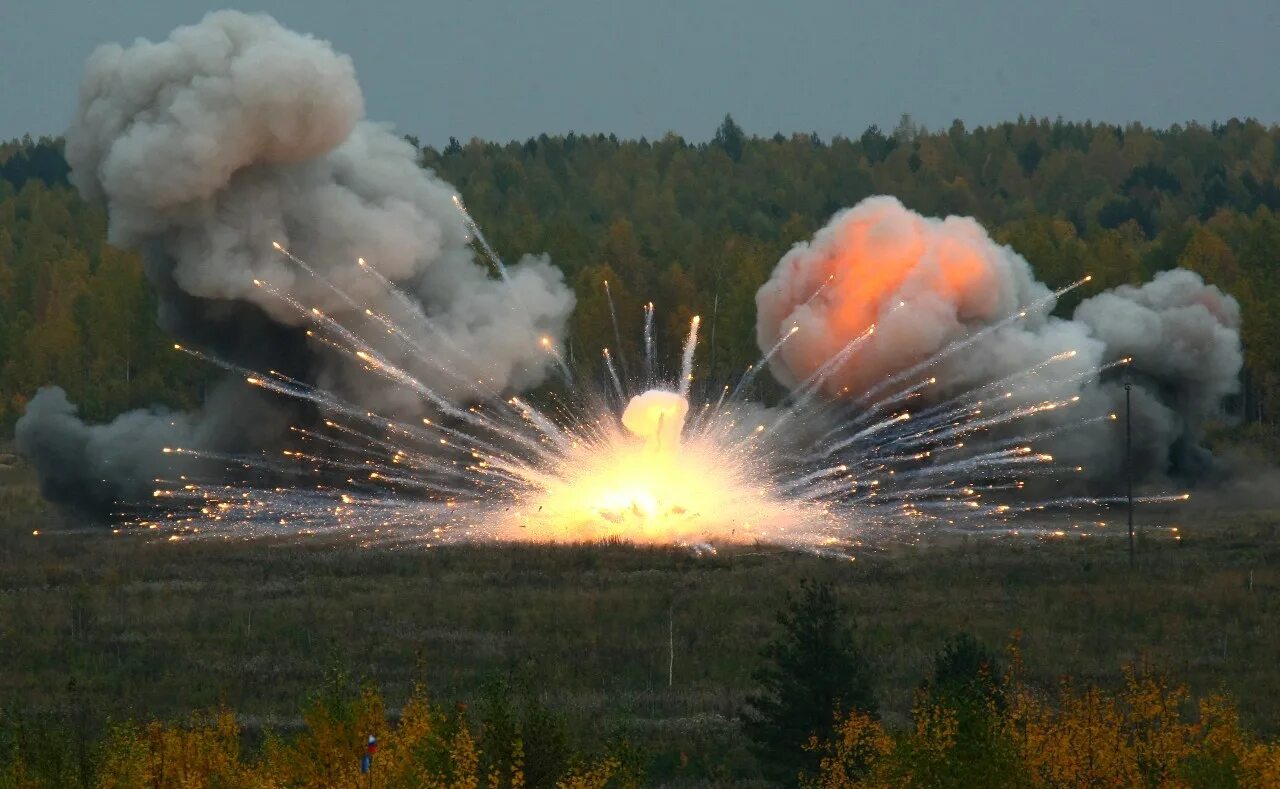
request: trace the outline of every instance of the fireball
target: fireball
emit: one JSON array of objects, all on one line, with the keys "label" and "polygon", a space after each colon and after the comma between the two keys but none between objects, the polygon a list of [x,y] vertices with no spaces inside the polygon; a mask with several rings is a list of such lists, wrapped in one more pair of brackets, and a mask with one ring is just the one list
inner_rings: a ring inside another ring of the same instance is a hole
[{"label": "fireball", "polygon": [[820,521],[825,514],[821,508],[781,504],[772,494],[768,477],[762,475],[755,449],[749,444],[735,446],[731,440],[717,440],[701,430],[684,436],[689,401],[676,392],[655,388],[630,398],[618,423],[607,428],[598,439],[576,443],[551,472],[531,479],[533,492],[512,519],[506,537],[539,541],[571,542],[616,539],[649,544],[681,544],[751,542],[794,529],[804,520]]}]

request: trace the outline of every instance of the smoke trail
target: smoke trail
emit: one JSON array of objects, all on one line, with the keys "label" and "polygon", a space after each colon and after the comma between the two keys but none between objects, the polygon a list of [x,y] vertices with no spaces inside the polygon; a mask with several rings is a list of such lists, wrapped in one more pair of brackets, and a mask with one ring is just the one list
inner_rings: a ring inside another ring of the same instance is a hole
[{"label": "smoke trail", "polygon": [[684,346],[678,390],[681,397],[687,397],[689,392],[693,377],[692,371],[694,355],[696,350],[698,333],[698,328],[700,324],[700,316],[694,316],[691,321],[689,332]]},{"label": "smoke trail", "polygon": [[976,221],[964,217],[926,218],[909,210],[893,197],[872,197],[838,214],[809,241],[790,249],[757,294],[757,340],[762,351],[773,350],[793,325],[800,328],[772,357],[769,368],[779,381],[792,388],[811,376],[853,338],[874,325],[874,336],[824,380],[823,389],[830,396],[858,396],[940,353],[941,358],[926,375],[936,375],[940,383],[925,392],[935,398],[984,382],[999,380],[1070,350],[1076,353],[1055,364],[1054,375],[1025,380],[1015,395],[1028,402],[1080,395],[1077,406],[1035,416],[1047,425],[1079,419],[1083,427],[1056,436],[1052,448],[1096,477],[1105,478],[1118,470],[1118,433],[1102,417],[1123,405],[1123,385],[1112,377],[1100,382],[1098,372],[1110,363],[1129,356],[1139,468],[1160,472],[1201,473],[1211,460],[1199,444],[1199,423],[1220,411],[1223,398],[1236,391],[1241,365],[1238,303],[1188,270],[1165,271],[1143,287],[1121,287],[1084,301],[1070,321],[1052,317],[1053,291],[1036,280],[1028,262],[1008,247],[996,244]]},{"label": "smoke trail", "polygon": [[[467,218],[454,207],[455,190],[416,164],[416,150],[385,126],[362,120],[363,100],[350,59],[316,38],[289,31],[267,16],[220,11],[172,32],[167,41],[102,46],[89,57],[76,114],[65,140],[72,181],[87,199],[106,204],[111,244],[143,252],[147,275],[159,298],[159,323],[184,342],[238,366],[270,370],[332,390],[350,402],[386,413],[411,415],[425,409],[420,399],[305,334],[307,320],[291,304],[313,306],[340,323],[356,326],[370,319],[354,303],[419,333],[410,339],[389,337],[380,352],[458,402],[483,390],[520,389],[541,383],[552,360],[538,340],[560,342],[575,299],[546,257],[528,257],[493,278],[473,257]],[[192,415],[135,410],[109,425],[84,425],[60,391],[39,394],[17,425],[18,443],[41,473],[52,498],[99,509],[114,499],[133,498],[149,476],[173,470],[173,459],[155,458],[155,443],[242,451],[275,445],[291,422],[308,418],[305,409],[256,391],[214,397]],[[311,277],[271,246],[277,241],[316,270]],[[410,348],[431,348],[434,361],[427,362]],[[358,257],[365,257],[379,278],[356,265]],[[92,479],[91,491],[70,482]],[[431,320],[413,320],[416,309]]]}]

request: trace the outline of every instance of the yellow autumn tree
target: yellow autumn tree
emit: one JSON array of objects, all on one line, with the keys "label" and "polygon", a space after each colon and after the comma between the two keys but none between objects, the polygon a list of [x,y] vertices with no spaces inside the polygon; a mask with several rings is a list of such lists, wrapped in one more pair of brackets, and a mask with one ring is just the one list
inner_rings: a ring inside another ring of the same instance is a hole
[{"label": "yellow autumn tree", "polygon": [[[462,704],[450,714],[430,702],[423,686],[415,686],[395,723],[388,721],[383,697],[374,686],[366,686],[352,697],[341,692],[341,683],[313,699],[303,714],[304,728],[289,738],[270,733],[257,758],[245,758],[240,749],[241,730],[232,711],[223,708],[176,723],[125,724],[114,727],[102,745],[96,784],[103,789],[124,789],[134,787],[249,789],[348,786],[376,789],[524,789],[524,744],[519,738],[501,747],[504,752],[486,774],[482,766],[482,744],[473,735]],[[567,789],[598,789],[636,785],[618,758],[612,756],[580,764],[562,775],[556,784]],[[0,773],[0,785],[22,787],[42,785],[28,777],[20,757]],[[361,760],[369,734],[377,738],[378,748],[368,773],[361,773]]]},{"label": "yellow autumn tree", "polygon": [[106,741],[98,774],[98,785],[104,789],[129,789],[140,786],[185,787],[221,786],[234,787],[262,785],[253,779],[251,770],[241,760],[239,743],[240,729],[232,712],[224,708],[205,714],[195,714],[187,724],[172,725],[154,722],[145,726],[121,725],[112,730]]},{"label": "yellow autumn tree", "polygon": [[1206,696],[1193,705],[1189,688],[1144,665],[1126,665],[1120,687],[1112,691],[1062,680],[1054,692],[1044,693],[1025,681],[1017,639],[1010,647],[1010,666],[1000,683],[1001,704],[986,707],[995,726],[986,741],[993,749],[989,761],[1004,763],[999,772],[979,779],[971,770],[975,759],[958,749],[969,710],[918,693],[911,728],[892,734],[877,721],[857,712],[841,718],[833,737],[826,741],[810,740],[809,749],[822,754],[819,773],[805,785],[823,789],[862,786],[1007,785],[1046,787],[1149,786],[1153,787],[1280,786],[1280,743],[1262,741],[1242,727],[1233,701],[1223,696]]}]

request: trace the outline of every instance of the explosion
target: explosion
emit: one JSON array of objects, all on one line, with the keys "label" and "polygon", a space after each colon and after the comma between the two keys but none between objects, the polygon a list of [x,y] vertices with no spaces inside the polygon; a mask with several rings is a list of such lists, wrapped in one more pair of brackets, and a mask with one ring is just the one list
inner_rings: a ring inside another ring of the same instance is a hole
[{"label": "explosion", "polygon": [[[808,243],[799,244],[785,255],[757,296],[757,333],[761,350],[776,344],[784,332],[799,329],[800,337],[784,346],[772,360],[773,375],[789,386],[815,372],[850,339],[875,326],[876,332],[824,386],[829,395],[863,391],[888,375],[933,356],[945,346],[1033,304],[1036,313],[1003,328],[1006,333],[1035,333],[1054,302],[1047,287],[1035,280],[1025,260],[994,243],[974,220],[958,216],[932,220],[910,211],[893,197],[872,197],[837,215]],[[1063,347],[1043,349],[1043,357],[1074,347],[1096,356],[1087,336],[1068,337]]]},{"label": "explosion", "polygon": [[566,454],[561,467],[536,481],[541,488],[513,521],[517,529],[502,536],[547,541],[574,541],[617,538],[640,543],[677,544],[768,539],[772,530],[782,533],[821,513],[783,505],[754,473],[746,453],[725,452],[728,446],[701,432],[685,439],[681,436],[690,403],[676,392],[653,388],[630,399],[622,413],[621,425],[630,436],[610,425],[597,440],[577,443]]},{"label": "explosion", "polygon": [[646,448],[654,454],[671,455],[678,449],[689,406],[688,401],[681,394],[659,389],[653,389],[631,398],[622,413],[621,425],[634,435],[644,440]]},{"label": "explosion", "polygon": [[[411,340],[388,316],[366,309],[379,346],[335,318],[275,291],[282,301],[312,321],[314,338],[359,360],[367,374],[397,382],[437,408],[438,416],[415,424],[362,409],[325,390],[276,373],[246,371],[190,349],[179,348],[240,373],[250,385],[310,403],[328,415],[322,431],[294,427],[299,441],[318,449],[283,451],[302,467],[292,470],[267,458],[231,457],[180,447],[165,452],[237,465],[252,472],[303,475],[306,485],[209,484],[189,478],[167,481],[153,493],[166,506],[138,523],[193,534],[345,533],[362,539],[432,545],[463,540],[574,542],[608,539],[694,546],[761,542],[818,551],[844,551],[875,533],[904,537],[922,528],[996,528],[1021,514],[1057,507],[1098,506],[1118,499],[1071,497],[1032,503],[1007,503],[1005,491],[1020,491],[1031,476],[1057,479],[1075,472],[1028,443],[1115,416],[1061,422],[1058,427],[1030,432],[1020,425],[1075,404],[1081,396],[1032,401],[1048,382],[1061,387],[1080,382],[1071,350],[951,397],[932,397],[940,379],[926,371],[944,365],[985,335],[980,331],[885,379],[855,402],[822,394],[877,333],[870,325],[794,387],[788,400],[770,409],[741,397],[754,377],[801,329],[788,331],[730,388],[691,407],[699,317],[692,320],[678,375],[664,378],[651,341],[654,307],[645,307],[645,370],[656,371],[634,385],[620,377],[606,348],[601,356],[614,390],[602,393],[580,387],[554,344],[530,337],[566,375],[566,392],[542,407],[522,397],[491,397],[464,408],[453,404],[380,347],[384,337]],[[985,328],[988,333],[1023,321],[1031,310],[1024,308]],[[357,264],[393,295],[400,291],[363,258]],[[477,242],[500,272],[505,268],[468,215]],[[279,252],[313,277],[316,270],[277,244]]]},{"label": "explosion", "polygon": [[1071,413],[1089,423],[1052,439],[1054,452],[1071,465],[1083,465],[1090,480],[1107,481],[1120,474],[1124,449],[1119,431],[1108,430],[1098,418],[1121,409],[1125,398],[1121,380],[1098,376],[1109,365],[1128,359],[1124,377],[1134,388],[1136,457],[1140,468],[1199,477],[1213,461],[1200,446],[1198,425],[1219,414],[1223,398],[1238,391],[1242,360],[1239,303],[1188,270],[1164,271],[1142,287],[1124,285],[1083,300],[1069,319],[1052,314],[1060,295],[1089,279],[1055,292],[1036,279],[1029,263],[1009,247],[998,245],[974,219],[965,217],[927,218],[909,210],[893,197],[877,196],[837,213],[809,242],[795,245],[781,260],[757,295],[757,337],[762,352],[796,332],[771,358],[772,375],[789,387],[812,374],[851,340],[874,326],[875,332],[823,386],[827,395],[866,404],[909,369],[928,370],[940,380],[933,396],[949,395],[1032,368],[1047,359],[1071,354],[1055,365],[1061,374],[1041,377],[1027,399],[1055,400],[1080,395]]},{"label": "explosion", "polygon": [[[471,540],[573,541],[607,539],[695,546],[763,541],[799,549],[844,551],[875,536],[910,539],[936,529],[1009,530],[1019,516],[1052,508],[1096,508],[1117,499],[1062,492],[1115,474],[1119,372],[1131,380],[1140,461],[1161,469],[1197,453],[1195,427],[1233,391],[1240,368],[1239,305],[1188,271],[1163,272],[1145,286],[1118,288],[1084,301],[1070,320],[1052,315],[1059,297],[1089,279],[1054,290],[1035,280],[1028,263],[969,218],[922,218],[891,197],[867,198],[786,254],[757,295],[759,359],[722,387],[695,374],[700,318],[692,319],[676,370],[666,372],[655,346],[653,304],[643,310],[643,375],[620,375],[608,348],[600,348],[600,384],[578,381],[588,366],[567,361],[563,352],[574,296],[545,255],[508,266],[490,245],[454,189],[418,166],[412,145],[361,117],[363,102],[349,59],[260,15],[218,12],[160,42],[104,47],[92,56],[66,149],[74,181],[86,198],[107,204],[111,243],[140,250],[176,348],[224,369],[226,375],[197,412],[139,409],[105,425],[85,425],[59,388],[39,391],[16,426],[18,445],[39,471],[46,495],[179,537],[332,534],[371,542],[428,545]],[[787,390],[777,403],[748,400],[754,379],[767,369]],[[606,282],[602,284],[616,331],[620,323]]]}]

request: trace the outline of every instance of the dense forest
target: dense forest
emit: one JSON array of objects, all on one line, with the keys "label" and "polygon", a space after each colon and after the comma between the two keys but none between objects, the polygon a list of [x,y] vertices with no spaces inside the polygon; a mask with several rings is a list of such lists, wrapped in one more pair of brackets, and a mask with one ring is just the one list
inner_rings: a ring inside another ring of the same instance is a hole
[{"label": "dense forest", "polygon": [[[642,301],[657,302],[659,343],[674,350],[693,313],[709,318],[700,358],[713,379],[726,379],[757,356],[754,335],[754,294],[784,251],[822,226],[834,212],[869,195],[886,192],[925,215],[970,214],[1031,262],[1041,280],[1058,287],[1091,272],[1096,290],[1144,280],[1157,271],[1181,265],[1198,272],[1242,301],[1246,358],[1244,397],[1235,405],[1248,420],[1269,421],[1280,397],[1280,331],[1272,305],[1280,302],[1274,257],[1280,245],[1280,128],[1248,120],[1158,129],[1032,118],[969,130],[958,120],[945,130],[926,131],[905,115],[890,133],[873,126],[857,137],[823,140],[815,134],[750,136],[727,116],[708,143],[691,143],[672,133],[655,141],[573,133],[505,143],[451,140],[443,150],[418,145],[422,164],[456,186],[497,249],[512,258],[523,252],[547,252],[565,273],[578,296],[568,350],[579,364],[594,358],[594,338],[613,335],[602,283],[608,280],[621,317],[639,324]],[[147,403],[196,404],[212,372],[173,351],[154,321],[154,305],[138,257],[106,245],[104,213],[84,203],[69,184],[60,141],[27,139],[0,144],[0,432],[8,432],[36,387],[57,381],[92,420]],[[639,331],[623,330],[624,352],[638,353]]]}]

